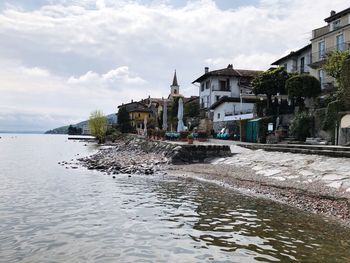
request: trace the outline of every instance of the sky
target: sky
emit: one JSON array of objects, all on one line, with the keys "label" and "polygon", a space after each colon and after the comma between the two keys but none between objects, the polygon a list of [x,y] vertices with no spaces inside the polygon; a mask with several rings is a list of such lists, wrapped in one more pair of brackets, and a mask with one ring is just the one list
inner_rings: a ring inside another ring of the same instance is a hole
[{"label": "sky", "polygon": [[198,95],[198,88],[190,83],[202,74],[207,65],[211,70],[223,68],[230,64],[239,69],[267,70],[272,62],[293,50],[301,48],[309,43],[312,29],[325,25],[324,18],[328,17],[331,10],[340,11],[350,6],[347,0],[248,0],[71,0],[0,0],[0,131],[43,131],[88,119],[91,112],[97,109],[101,110],[106,114],[117,112],[118,105],[150,96],[159,98],[168,96],[175,68],[181,92],[184,96]]}]

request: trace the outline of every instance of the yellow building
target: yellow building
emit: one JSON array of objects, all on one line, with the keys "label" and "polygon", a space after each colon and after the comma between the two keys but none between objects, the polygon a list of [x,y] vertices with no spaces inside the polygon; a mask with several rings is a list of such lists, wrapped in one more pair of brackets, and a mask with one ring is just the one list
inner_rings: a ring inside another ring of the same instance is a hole
[{"label": "yellow building", "polygon": [[117,108],[125,107],[129,115],[130,121],[131,126],[136,129],[144,129],[144,125],[146,121],[148,125],[155,122],[154,121],[154,115],[151,109],[144,104],[140,102],[135,102],[131,101],[131,103],[125,104],[123,104]]},{"label": "yellow building", "polygon": [[312,31],[312,37],[311,41],[312,45],[312,50],[310,68],[311,66],[310,74],[319,79],[321,83],[323,90],[332,89],[334,86],[334,79],[326,75],[324,71],[320,68],[325,61],[328,54],[334,51],[338,50],[345,51],[349,52],[350,48],[350,8],[349,8],[337,13],[335,11],[331,11],[330,16],[325,19],[327,25],[316,29]]}]

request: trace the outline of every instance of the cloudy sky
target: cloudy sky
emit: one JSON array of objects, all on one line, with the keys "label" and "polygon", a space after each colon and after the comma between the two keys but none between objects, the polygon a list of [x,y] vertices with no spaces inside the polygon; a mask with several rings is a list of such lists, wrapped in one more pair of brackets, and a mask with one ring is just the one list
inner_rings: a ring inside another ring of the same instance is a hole
[{"label": "cloudy sky", "polygon": [[248,69],[267,69],[271,62],[295,49],[300,48],[308,43],[312,29],[325,25],[323,19],[329,15],[330,10],[340,11],[350,6],[348,0],[202,0],[34,0],[0,0],[0,130],[38,131],[45,130],[87,119],[92,110],[100,109],[107,114],[116,112],[119,104],[146,97],[167,97],[175,68],[177,70],[180,92],[185,95],[198,95],[198,89],[190,83],[202,74],[205,66],[215,69],[226,67],[230,62],[235,68]]}]

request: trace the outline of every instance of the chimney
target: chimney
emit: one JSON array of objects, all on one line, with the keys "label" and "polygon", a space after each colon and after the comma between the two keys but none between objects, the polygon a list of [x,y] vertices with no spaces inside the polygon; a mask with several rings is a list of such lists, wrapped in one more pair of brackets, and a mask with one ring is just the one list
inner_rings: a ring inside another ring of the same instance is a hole
[{"label": "chimney", "polygon": [[204,70],[205,68],[205,73],[208,73],[209,71],[209,67],[205,67]]},{"label": "chimney", "polygon": [[133,103],[133,99],[132,98],[131,103]]},{"label": "chimney", "polygon": [[233,65],[232,64],[228,64],[227,68],[232,69],[233,69]]},{"label": "chimney", "polygon": [[330,12],[330,16],[334,16],[336,13],[337,12],[333,10]]}]

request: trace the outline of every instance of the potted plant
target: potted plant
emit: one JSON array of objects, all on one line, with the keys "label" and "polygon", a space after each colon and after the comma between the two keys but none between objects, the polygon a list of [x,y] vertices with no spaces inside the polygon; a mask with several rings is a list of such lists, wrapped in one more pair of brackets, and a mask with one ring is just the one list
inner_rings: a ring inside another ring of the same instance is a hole
[{"label": "potted plant", "polygon": [[190,134],[187,136],[188,144],[193,144],[194,139],[192,134]]},{"label": "potted plant", "polygon": [[[181,131],[180,134],[180,140],[183,141],[187,141],[189,133],[188,131]],[[193,136],[192,137],[193,139]]]},{"label": "potted plant", "polygon": [[153,139],[154,133],[154,129],[149,128],[148,130],[147,128],[147,135],[149,139]]},{"label": "potted plant", "polygon": [[200,131],[199,131],[197,135],[198,141],[203,142],[207,141],[208,139],[208,134],[206,132]]},{"label": "potted plant", "polygon": [[165,135],[166,131],[164,130],[159,130],[159,136],[161,140],[165,140]]}]

